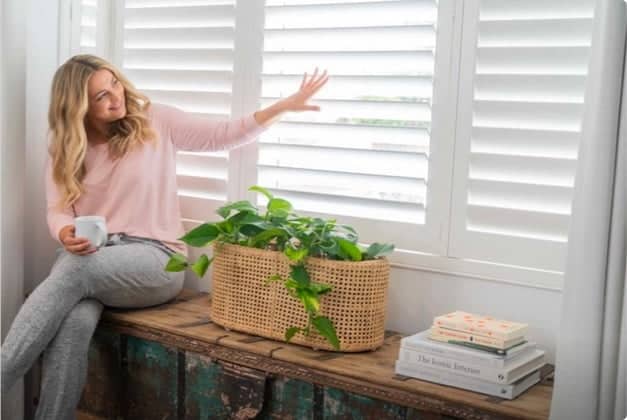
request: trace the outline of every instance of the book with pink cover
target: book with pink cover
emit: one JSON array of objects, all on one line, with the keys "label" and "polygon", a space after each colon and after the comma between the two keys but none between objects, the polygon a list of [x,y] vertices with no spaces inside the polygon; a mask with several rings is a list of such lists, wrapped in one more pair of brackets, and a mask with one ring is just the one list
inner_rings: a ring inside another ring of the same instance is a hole
[{"label": "book with pink cover", "polygon": [[437,327],[446,328],[470,333],[507,341],[516,339],[520,337],[524,337],[527,332],[528,324],[514,322],[476,314],[460,311],[456,311],[451,313],[435,317],[433,325]]}]

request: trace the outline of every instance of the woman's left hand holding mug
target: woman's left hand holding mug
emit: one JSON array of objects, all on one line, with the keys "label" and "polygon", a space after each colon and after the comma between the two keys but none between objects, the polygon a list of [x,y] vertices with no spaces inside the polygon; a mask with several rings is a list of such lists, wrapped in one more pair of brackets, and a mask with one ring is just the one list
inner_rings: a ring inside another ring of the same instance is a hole
[{"label": "woman's left hand holding mug", "polygon": [[63,245],[66,250],[71,253],[78,255],[87,255],[96,252],[97,249],[92,247],[89,239],[75,236],[75,225],[65,225],[61,230],[59,234],[59,239]]}]

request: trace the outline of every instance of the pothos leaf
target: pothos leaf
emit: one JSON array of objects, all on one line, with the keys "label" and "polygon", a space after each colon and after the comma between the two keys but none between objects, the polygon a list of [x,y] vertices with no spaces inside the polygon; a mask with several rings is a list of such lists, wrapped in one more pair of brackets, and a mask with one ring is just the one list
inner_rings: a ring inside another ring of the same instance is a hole
[{"label": "pothos leaf", "polygon": [[324,294],[332,290],[332,288],[330,285],[319,283],[314,283],[312,282],[309,286],[310,289],[317,294],[320,295]]},{"label": "pothos leaf", "polygon": [[302,302],[306,310],[311,313],[317,313],[320,308],[320,302],[317,294],[308,288],[301,288],[297,290],[297,296]]},{"label": "pothos leaf", "polygon": [[295,334],[302,331],[302,329],[298,327],[288,327],[285,333],[285,338],[286,342],[288,342],[292,339]]},{"label": "pothos leaf", "polygon": [[174,253],[170,258],[168,262],[165,267],[165,271],[172,272],[179,272],[185,270],[188,265],[187,258],[183,255],[178,253]]},{"label": "pothos leaf", "polygon": [[270,200],[273,198],[273,195],[266,189],[260,186],[254,185],[256,186],[252,186],[247,190],[251,191],[256,192],[263,194],[268,200]]},{"label": "pothos leaf", "polygon": [[304,248],[301,248],[297,250],[293,248],[290,246],[286,246],[284,252],[285,254],[291,261],[298,262],[302,261],[308,254],[308,249]]},{"label": "pothos leaf", "polygon": [[202,254],[198,259],[191,267],[192,271],[194,271],[198,277],[202,278],[206,272],[207,269],[213,260],[213,258],[209,259],[205,254]]},{"label": "pothos leaf", "polygon": [[345,239],[341,238],[335,238],[341,250],[349,256],[352,261],[361,261],[362,257],[361,251],[357,245]]},{"label": "pothos leaf", "polygon": [[312,322],[315,327],[321,335],[327,339],[336,350],[340,350],[340,343],[338,338],[336,332],[335,328],[331,320],[326,317],[322,316],[317,316],[312,318]]},{"label": "pothos leaf", "polygon": [[308,274],[304,266],[299,264],[300,265],[295,265],[291,267],[291,278],[297,282],[300,287],[306,287],[310,283],[310,279]]},{"label": "pothos leaf", "polygon": [[366,251],[366,255],[368,259],[372,259],[389,254],[394,250],[394,245],[390,244],[381,244],[375,242],[370,245]]},{"label": "pothos leaf", "polygon": [[283,237],[287,236],[284,230],[280,228],[271,228],[273,229],[266,230],[258,234],[252,238],[254,244],[258,244],[269,240],[275,237]]},{"label": "pothos leaf", "polygon": [[182,237],[179,239],[181,240],[189,245],[196,247],[203,247],[211,242],[219,235],[220,231],[214,224],[205,223],[200,225],[188,232]]},{"label": "pothos leaf", "polygon": [[216,212],[225,219],[229,217],[230,213],[234,210],[240,211],[244,211],[257,214],[258,210],[253,204],[246,200],[242,200],[231,203],[219,208]]},{"label": "pothos leaf", "polygon": [[291,203],[284,199],[278,198],[272,198],[268,203],[267,207],[270,213],[275,213],[286,214],[293,209]]}]

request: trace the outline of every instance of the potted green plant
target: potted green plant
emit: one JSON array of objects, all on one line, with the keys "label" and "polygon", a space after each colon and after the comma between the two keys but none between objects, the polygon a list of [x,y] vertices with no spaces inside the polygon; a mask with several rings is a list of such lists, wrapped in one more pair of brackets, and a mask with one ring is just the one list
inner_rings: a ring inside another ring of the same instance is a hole
[{"label": "potted green plant", "polygon": [[[365,248],[358,244],[358,235],[352,227],[339,224],[334,220],[300,216],[294,213],[291,203],[258,186],[253,186],[248,190],[263,194],[267,199],[266,212],[262,214],[256,206],[245,200],[227,204],[216,211],[224,219],[214,223],[204,223],[186,233],[180,240],[195,248],[214,244],[213,259],[203,254],[193,263],[188,262],[185,256],[174,253],[166,267],[166,271],[181,271],[189,267],[200,277],[204,276],[209,266],[213,263],[212,290],[212,320],[225,327],[277,339],[284,339],[313,347],[347,351],[358,351],[376,348],[382,344],[389,265],[383,256],[393,251],[393,245],[374,243]],[[293,306],[299,302],[303,309],[296,313]],[[341,325],[340,335],[336,327],[338,320]]]}]

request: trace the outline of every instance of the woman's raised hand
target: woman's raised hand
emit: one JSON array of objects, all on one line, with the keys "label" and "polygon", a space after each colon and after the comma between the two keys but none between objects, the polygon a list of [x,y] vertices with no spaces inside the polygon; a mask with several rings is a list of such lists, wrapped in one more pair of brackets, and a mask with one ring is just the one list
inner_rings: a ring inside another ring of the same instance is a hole
[{"label": "woman's raised hand", "polygon": [[321,107],[308,104],[308,101],[325,85],[328,80],[327,70],[318,75],[318,69],[316,66],[314,73],[309,78],[307,73],[304,74],[300,88],[297,92],[283,100],[284,105],[287,111],[297,112],[302,111],[319,111]]},{"label": "woman's raised hand", "polygon": [[262,125],[267,127],[280,118],[283,113],[287,112],[320,111],[320,107],[316,105],[312,105],[307,102],[327,83],[329,77],[326,70],[319,75],[317,66],[314,72],[309,78],[307,73],[304,74],[299,90],[286,98],[282,99],[271,105],[254,113],[254,117],[258,124]]}]

